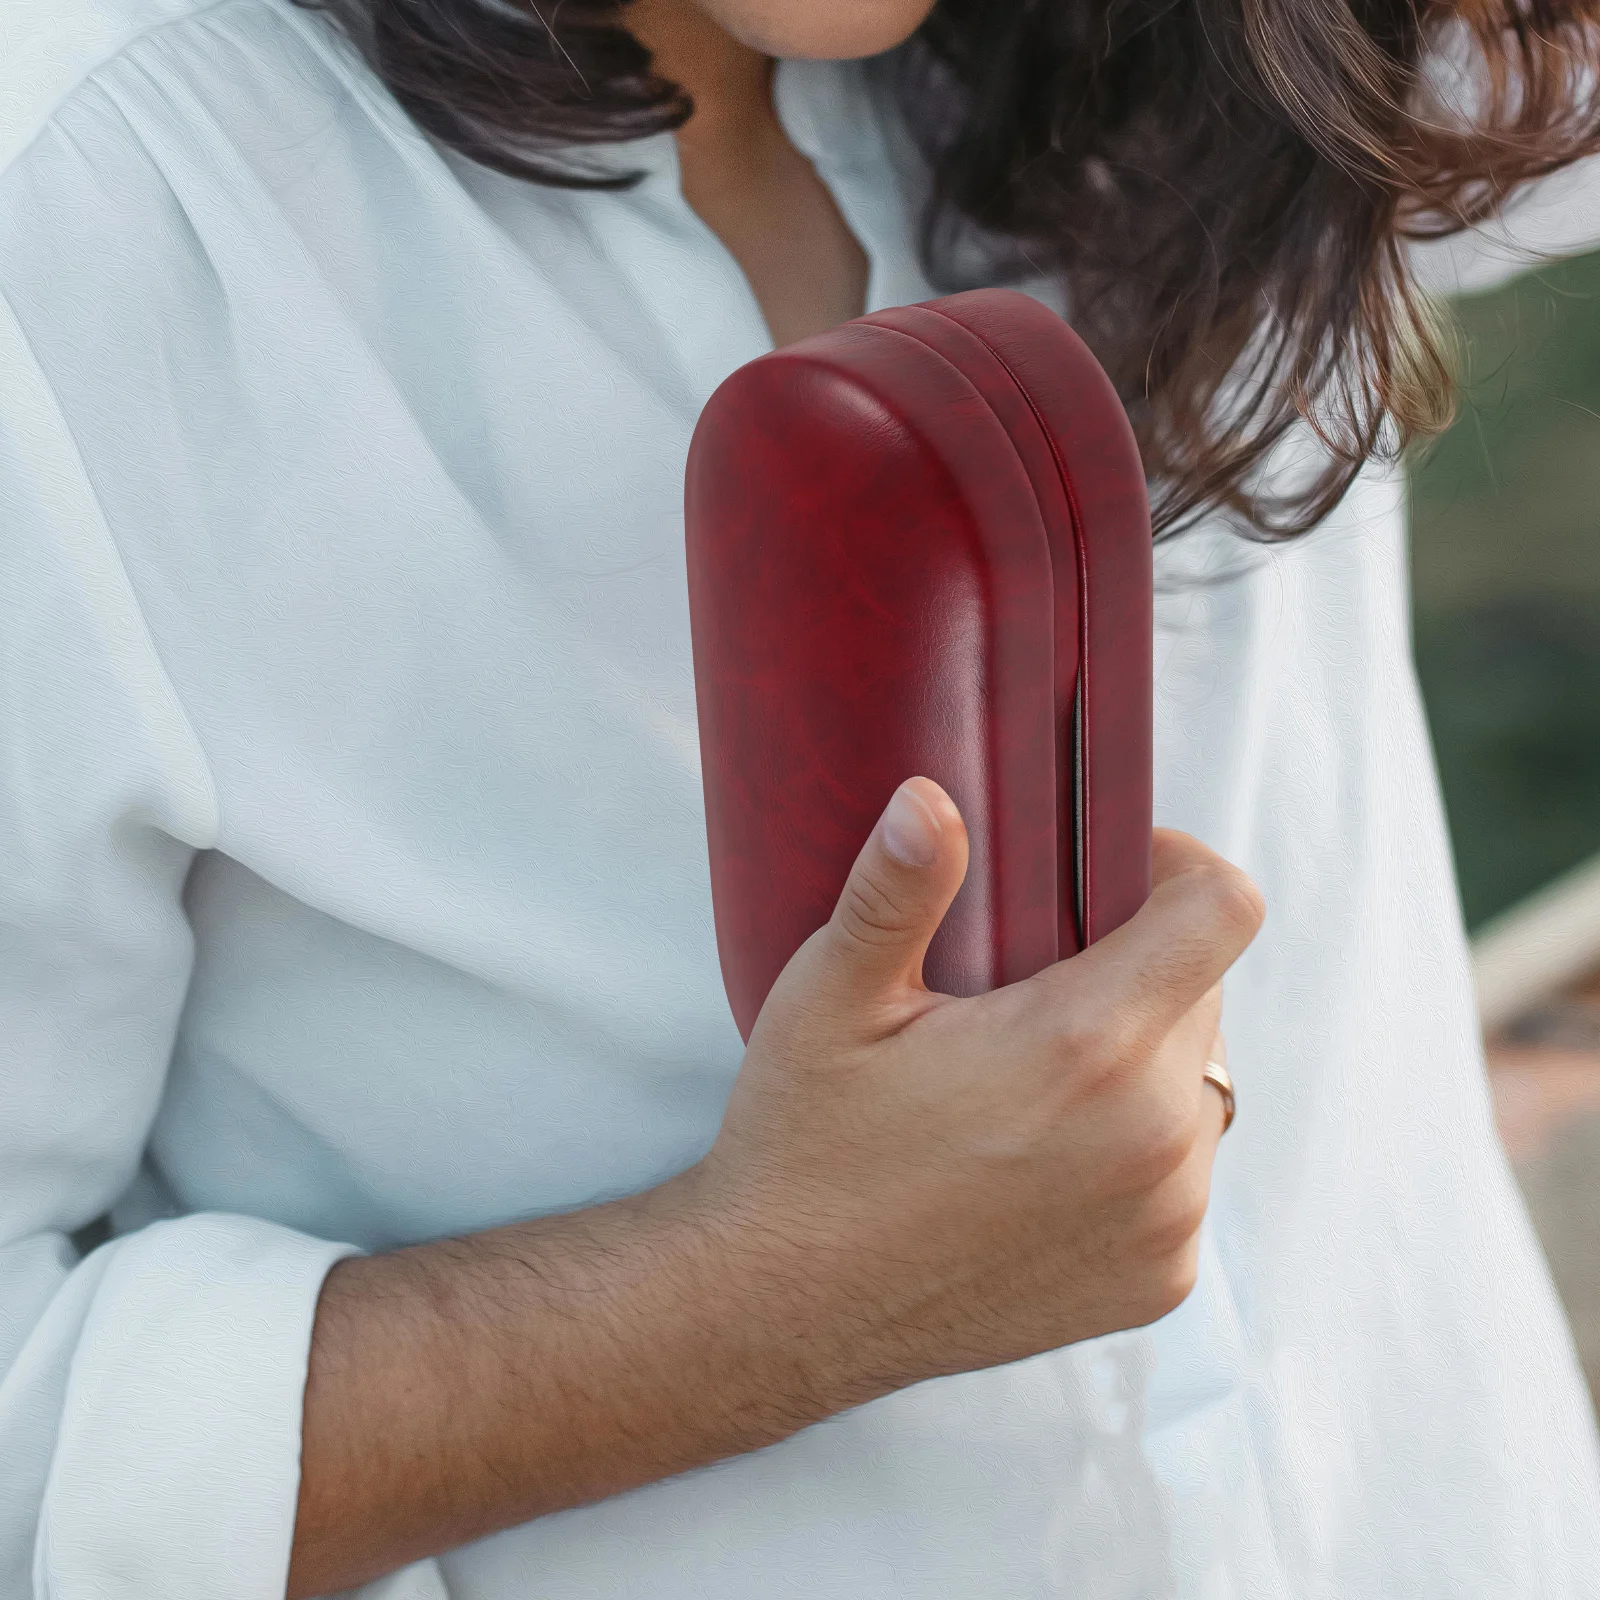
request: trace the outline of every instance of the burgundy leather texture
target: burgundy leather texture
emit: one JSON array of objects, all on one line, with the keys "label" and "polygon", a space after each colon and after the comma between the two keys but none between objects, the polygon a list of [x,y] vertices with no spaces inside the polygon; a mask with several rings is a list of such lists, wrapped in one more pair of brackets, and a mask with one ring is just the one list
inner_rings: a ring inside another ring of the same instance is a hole
[{"label": "burgundy leather texture", "polygon": [[685,491],[690,614],[716,933],[726,992],[745,1039],[776,976],[806,937],[827,921],[855,858],[897,783],[916,773],[936,779],[959,805],[970,835],[969,873],[930,947],[923,974],[930,988],[965,996],[1022,979],[1121,924],[1149,895],[1151,811],[1151,538],[1144,477],[1133,435],[1111,384],[1080,339],[1049,309],[1013,290],[980,290],[867,316],[766,355],[734,372],[709,399],[690,446]]}]

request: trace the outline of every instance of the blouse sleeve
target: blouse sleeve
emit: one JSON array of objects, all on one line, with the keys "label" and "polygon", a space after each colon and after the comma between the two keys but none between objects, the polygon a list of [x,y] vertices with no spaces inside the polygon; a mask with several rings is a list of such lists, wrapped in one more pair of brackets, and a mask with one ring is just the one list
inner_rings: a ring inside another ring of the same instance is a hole
[{"label": "blouse sleeve", "polygon": [[217,803],[203,754],[162,667],[63,417],[8,304],[0,299],[0,1044],[0,1597],[40,1600],[159,1594],[166,1600],[242,1600],[282,1595],[294,1525],[304,1376],[315,1304],[328,1267],[352,1249],[244,1215],[198,1214],[153,1223],[80,1256],[70,1237],[122,1195],[138,1168],[163,1089],[192,955],[180,891],[190,860],[217,835]]}]

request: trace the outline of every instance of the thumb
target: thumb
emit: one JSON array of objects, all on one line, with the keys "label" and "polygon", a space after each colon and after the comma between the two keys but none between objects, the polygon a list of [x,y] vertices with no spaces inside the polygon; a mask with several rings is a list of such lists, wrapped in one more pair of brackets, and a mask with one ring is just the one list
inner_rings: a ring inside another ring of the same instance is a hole
[{"label": "thumb", "polygon": [[965,876],[968,857],[967,830],[953,801],[937,783],[920,776],[907,779],[897,788],[856,859],[821,940],[822,978],[834,996],[846,1004],[868,1002],[904,985],[922,986],[921,968],[926,949]]}]

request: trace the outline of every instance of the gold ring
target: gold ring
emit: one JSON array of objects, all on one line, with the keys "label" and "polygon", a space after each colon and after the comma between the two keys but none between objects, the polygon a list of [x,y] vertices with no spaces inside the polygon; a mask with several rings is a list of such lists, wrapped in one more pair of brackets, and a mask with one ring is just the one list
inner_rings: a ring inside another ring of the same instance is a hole
[{"label": "gold ring", "polygon": [[1235,1097],[1232,1079],[1227,1069],[1223,1064],[1213,1060],[1207,1060],[1203,1070],[1203,1079],[1213,1084],[1222,1093],[1225,1117],[1222,1132],[1226,1132],[1234,1119],[1235,1109]]}]

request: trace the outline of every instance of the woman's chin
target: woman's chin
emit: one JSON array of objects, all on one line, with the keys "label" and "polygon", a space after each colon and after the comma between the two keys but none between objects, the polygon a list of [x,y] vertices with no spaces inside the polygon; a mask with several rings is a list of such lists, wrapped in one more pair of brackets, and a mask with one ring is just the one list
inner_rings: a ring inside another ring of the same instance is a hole
[{"label": "woman's chin", "polygon": [[697,0],[703,10],[736,39],[766,55],[783,58],[852,59],[878,54],[905,41],[933,10],[933,0]]}]

